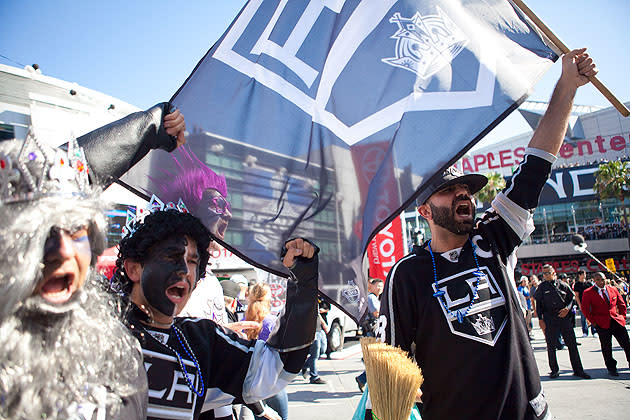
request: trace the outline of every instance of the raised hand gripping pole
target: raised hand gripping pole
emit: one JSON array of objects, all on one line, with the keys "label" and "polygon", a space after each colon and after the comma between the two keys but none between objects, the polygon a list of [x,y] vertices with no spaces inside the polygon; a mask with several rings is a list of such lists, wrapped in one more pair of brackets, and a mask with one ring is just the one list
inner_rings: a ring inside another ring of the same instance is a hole
[{"label": "raised hand gripping pole", "polygon": [[[530,8],[521,0],[509,0],[515,5],[548,37],[563,54],[565,54],[571,51],[551,30]],[[620,113],[622,116],[626,117],[630,116],[630,110],[620,101],[613,94],[596,76],[588,77],[591,82],[609,101]]]}]

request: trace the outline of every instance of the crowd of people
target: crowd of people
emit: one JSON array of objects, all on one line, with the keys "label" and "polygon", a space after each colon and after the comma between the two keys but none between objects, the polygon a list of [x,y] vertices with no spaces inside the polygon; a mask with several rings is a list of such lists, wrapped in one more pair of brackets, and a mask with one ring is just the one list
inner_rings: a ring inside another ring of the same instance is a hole
[{"label": "crowd of people", "polygon": [[[586,240],[598,240],[623,238],[627,237],[627,232],[624,224],[620,223],[597,223],[586,226],[578,226],[577,231],[578,234],[582,235]],[[535,244],[549,243],[570,242],[572,237],[576,234],[575,231],[557,233],[555,232],[549,232],[548,237],[543,231],[531,237],[530,241]]]},{"label": "crowd of people", "polygon": [[539,283],[537,275],[521,276],[518,282],[518,291],[531,339],[532,315],[537,316],[546,341],[550,371],[549,376],[553,379],[560,375],[555,351],[568,347],[572,367],[576,376],[589,379],[590,375],[582,368],[579,352],[574,330],[579,315],[582,338],[588,337],[590,332],[593,338],[599,338],[606,368],[611,376],[618,376],[616,362],[612,357],[611,337],[614,336],[624,351],[630,368],[630,343],[625,325],[630,285],[625,278],[609,279],[603,272],[595,272],[589,277],[584,269],[578,270],[575,278],[564,274],[557,275],[552,265],[545,264],[542,271],[543,283]]},{"label": "crowd of people", "polygon": [[[318,300],[318,238],[291,238],[277,252],[289,273],[284,310],[276,316],[270,313],[270,287],[237,279],[218,281],[208,265],[215,238],[222,236],[231,216],[225,181],[190,157],[191,170],[176,181],[187,196],[153,197],[147,209],[126,224],[113,277],[106,281],[94,273],[95,258],[103,251],[105,224],[101,191],[154,149],[173,151],[186,142],[184,117],[165,103],[92,132],[58,149],[47,147],[32,133],[23,141],[0,142],[0,224],[4,237],[0,244],[0,419],[115,419],[182,418],[205,419],[288,419],[286,387],[300,371],[315,385],[325,383],[318,373],[317,362],[326,347],[326,303]],[[533,229],[532,214],[563,139],[575,91],[597,72],[591,58],[581,48],[563,56],[563,70],[548,107],[511,182],[480,220],[475,221],[475,195],[488,181],[482,174],[464,174],[452,167],[432,179],[417,200],[419,214],[428,221],[432,239],[396,263],[385,282],[371,281],[366,330],[388,343],[408,352],[422,369],[425,381],[416,396],[423,418],[546,419],[550,414],[528,339],[530,319],[535,312],[545,332],[552,377],[558,373],[555,355],[558,334],[569,348],[575,375],[586,379],[569,322],[576,288],[557,280],[552,266],[545,266],[543,283],[511,282],[517,248]],[[611,354],[611,336],[616,337],[630,361],[630,346],[625,325],[626,297],[595,274],[595,284],[579,293],[578,306],[599,335],[606,366],[613,376],[617,365]],[[199,184],[198,171],[209,183]],[[173,190],[164,183],[163,195]]]}]

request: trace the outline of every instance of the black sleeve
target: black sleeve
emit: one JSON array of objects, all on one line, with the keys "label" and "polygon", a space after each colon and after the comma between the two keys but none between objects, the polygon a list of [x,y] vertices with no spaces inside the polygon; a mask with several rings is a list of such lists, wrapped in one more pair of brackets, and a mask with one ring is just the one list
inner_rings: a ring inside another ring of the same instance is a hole
[{"label": "black sleeve", "polygon": [[566,292],[564,302],[564,307],[571,309],[573,306],[574,298],[575,296],[571,288],[563,283],[562,286],[565,290]]},{"label": "black sleeve", "polygon": [[544,310],[545,310],[543,297],[542,286],[542,282],[537,288],[534,297],[536,304],[536,309],[537,315],[539,319],[544,321],[543,314]]},{"label": "black sleeve", "polygon": [[262,402],[261,401],[257,401],[257,402],[249,404],[245,404],[252,412],[255,416],[261,416],[264,411],[264,406]]},{"label": "black sleeve", "polygon": [[[552,163],[551,162],[536,155],[528,153],[520,164],[517,170],[507,184],[503,193],[514,203],[526,210],[534,209],[538,204],[540,195],[545,184],[550,175]],[[531,152],[532,148],[527,150]]]},{"label": "black sleeve", "polygon": [[[273,331],[267,341],[268,345],[281,353],[291,354],[290,352],[300,349],[306,350],[300,353],[305,357],[308,352],[308,348],[314,339],[317,322],[318,308],[317,291],[318,281],[318,256],[319,248],[315,247],[315,255],[309,259],[298,257],[294,265],[290,270],[290,277],[287,283],[286,303]],[[303,361],[286,359],[286,355],[282,355],[286,371],[296,373],[301,369]],[[282,256],[287,252],[283,249]]]},{"label": "black sleeve", "polygon": [[[477,226],[493,244],[501,256],[504,263],[508,263],[508,258],[514,251],[534,230],[533,216],[531,210],[537,206],[540,194],[550,174],[551,162],[556,158],[548,152],[531,148],[526,151],[525,157],[503,191],[495,197],[490,208],[479,222]],[[479,245],[483,249],[488,250],[489,246]]]},{"label": "black sleeve", "polygon": [[84,149],[89,168],[92,182],[99,183],[104,189],[119,178],[146,155],[152,149],[162,149],[170,152],[175,149],[177,143],[175,138],[167,134],[162,122],[165,115],[173,111],[174,107],[168,103],[161,103],[149,109],[149,110],[133,113],[119,120],[97,129],[78,138],[79,145]]}]

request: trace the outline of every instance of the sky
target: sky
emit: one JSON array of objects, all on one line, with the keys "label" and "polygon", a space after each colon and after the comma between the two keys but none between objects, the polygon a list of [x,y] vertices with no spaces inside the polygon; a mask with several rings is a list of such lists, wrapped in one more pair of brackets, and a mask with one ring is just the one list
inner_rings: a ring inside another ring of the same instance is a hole
[{"label": "sky", "polygon": [[[168,2],[161,0],[107,1],[85,0],[81,1],[61,0],[0,0],[0,15],[3,19],[0,35],[0,63],[19,67],[37,63],[45,74],[105,93],[141,108],[148,108],[156,103],[168,100],[186,79],[197,63],[220,37],[245,4],[245,0],[189,0],[185,2]],[[630,0],[525,0],[526,4],[544,21],[569,48],[587,47],[599,67],[599,79],[623,102],[630,101],[630,85],[627,74],[630,64],[627,42],[627,23],[630,16]],[[513,113],[484,139],[485,144],[529,131],[529,127],[518,113]],[[559,60],[534,88],[529,100],[548,101],[560,72]],[[590,84],[578,90],[575,104],[609,107],[608,101]]]}]

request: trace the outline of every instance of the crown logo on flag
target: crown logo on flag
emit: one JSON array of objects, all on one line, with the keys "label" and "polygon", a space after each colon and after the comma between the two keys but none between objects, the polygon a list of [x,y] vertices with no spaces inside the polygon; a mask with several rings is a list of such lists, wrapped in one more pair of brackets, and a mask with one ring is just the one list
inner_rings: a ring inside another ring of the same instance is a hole
[{"label": "crown logo on flag", "polygon": [[410,18],[402,17],[397,11],[388,22],[397,24],[398,30],[390,37],[396,40],[396,57],[382,59],[383,62],[415,73],[419,78],[426,80],[443,68],[451,63],[453,59],[457,56],[468,42],[465,35],[441,9],[437,6],[437,15],[428,15],[424,17],[417,12]]},{"label": "crown logo on flag", "polygon": [[[33,133],[30,131],[18,151],[0,148],[0,203],[5,204],[38,199],[43,197],[64,195],[73,196],[88,196],[91,191],[88,174],[89,170],[84,152],[75,139],[70,140],[67,144],[67,150],[55,149],[41,143]],[[11,141],[6,141],[9,146],[17,142]]]},{"label": "crown logo on flag", "polygon": [[178,200],[177,204],[170,202],[166,204],[154,194],[153,194],[146,208],[141,208],[136,211],[129,208],[127,210],[127,216],[125,225],[122,229],[123,236],[132,236],[136,231],[147,215],[153,213],[160,211],[172,210],[176,210],[182,213],[189,213],[188,209],[181,198]]}]

